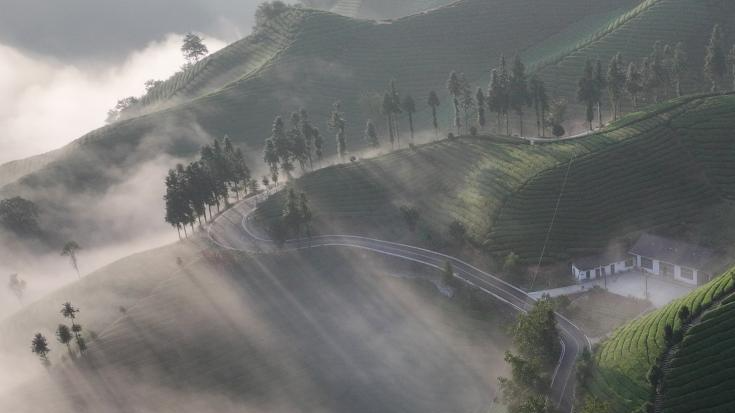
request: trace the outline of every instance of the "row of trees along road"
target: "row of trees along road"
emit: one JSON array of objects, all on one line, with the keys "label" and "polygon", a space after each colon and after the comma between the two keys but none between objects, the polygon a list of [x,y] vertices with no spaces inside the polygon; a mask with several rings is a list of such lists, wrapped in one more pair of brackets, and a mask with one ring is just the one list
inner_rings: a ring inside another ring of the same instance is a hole
[{"label": "row of trees along road", "polygon": [[[78,321],[79,309],[73,306],[69,301],[62,305],[60,312],[63,317],[71,321],[71,328],[65,324],[59,324],[56,331],[56,338],[58,342],[66,347],[70,357],[74,357],[74,352],[71,346],[72,341],[75,341],[80,354],[83,354],[87,347],[86,342],[82,335],[82,326]],[[47,367],[51,365],[48,355],[51,351],[46,337],[41,333],[36,333],[32,339],[31,344],[31,351],[39,357],[43,365]]]},{"label": "row of trees along road", "polygon": [[242,151],[234,147],[229,137],[225,136],[223,143],[216,139],[212,145],[206,145],[201,148],[200,159],[185,166],[181,164],[170,170],[165,180],[166,192],[164,196],[165,204],[165,221],[177,229],[181,238],[181,228],[188,237],[186,226],[189,225],[193,231],[195,221],[202,225],[202,216],[207,221],[207,211],[212,219],[212,207],[216,206],[218,213],[223,205],[228,206],[231,192],[238,200],[241,194],[258,191],[258,182],[252,179]]}]

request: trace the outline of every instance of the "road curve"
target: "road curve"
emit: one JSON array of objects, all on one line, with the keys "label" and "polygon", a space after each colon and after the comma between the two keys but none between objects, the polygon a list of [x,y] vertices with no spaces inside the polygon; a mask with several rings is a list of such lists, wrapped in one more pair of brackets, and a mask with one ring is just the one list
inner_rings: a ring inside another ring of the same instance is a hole
[{"label": "road curve", "polygon": [[[447,261],[452,263],[456,277],[466,283],[476,287],[518,311],[526,312],[534,305],[535,299],[522,290],[462,260],[437,252],[413,246],[359,236],[343,235],[324,235],[313,237],[309,240],[288,240],[281,250],[290,250],[323,247],[343,247],[356,248],[411,261],[441,270]],[[257,232],[249,226],[250,216],[264,195],[260,195],[242,201],[219,216],[207,229],[207,233],[212,242],[223,248],[254,253],[266,253],[280,250],[273,242]],[[557,314],[557,320],[562,342],[562,351],[552,379],[551,397],[559,410],[565,412],[573,411],[575,381],[574,368],[577,357],[584,347],[590,347],[590,340],[580,329],[564,316]]]}]

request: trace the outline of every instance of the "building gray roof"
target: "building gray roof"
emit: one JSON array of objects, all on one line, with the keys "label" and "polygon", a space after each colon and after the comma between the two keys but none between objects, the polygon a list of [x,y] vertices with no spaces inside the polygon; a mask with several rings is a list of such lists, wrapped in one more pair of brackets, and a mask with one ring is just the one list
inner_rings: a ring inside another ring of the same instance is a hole
[{"label": "building gray roof", "polygon": [[624,250],[617,248],[612,248],[601,254],[594,255],[576,258],[573,262],[574,266],[581,270],[589,270],[627,260],[627,255]]},{"label": "building gray roof", "polygon": [[654,235],[650,234],[644,233],[630,249],[631,254],[637,255],[699,270],[708,268],[712,260],[714,255],[713,251],[703,247]]}]

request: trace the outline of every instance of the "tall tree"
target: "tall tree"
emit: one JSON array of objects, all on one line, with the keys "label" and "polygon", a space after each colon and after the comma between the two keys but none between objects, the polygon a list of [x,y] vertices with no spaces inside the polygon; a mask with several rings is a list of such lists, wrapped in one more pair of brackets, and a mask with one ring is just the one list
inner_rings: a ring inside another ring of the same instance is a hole
[{"label": "tall tree", "polygon": [[586,111],[586,121],[588,122],[589,130],[593,130],[592,123],[594,119],[594,106],[597,101],[596,87],[595,80],[594,68],[591,60],[587,60],[584,69],[583,74],[578,83],[577,94],[577,100],[585,105]]},{"label": "tall tree", "polygon": [[460,117],[460,99],[462,92],[462,85],[460,76],[454,71],[452,71],[447,82],[447,89],[449,93],[453,100],[454,110],[454,125],[458,135],[460,133],[461,122]]},{"label": "tall tree", "polygon": [[372,121],[373,120],[368,120],[366,124],[366,128],[364,132],[364,138],[367,143],[374,148],[379,148],[380,144],[379,140],[375,126]]},{"label": "tall tree", "polygon": [[300,237],[302,220],[301,213],[299,206],[299,200],[293,188],[289,188],[287,195],[287,199],[282,214],[283,221],[287,228],[295,233],[297,237]]},{"label": "tall tree", "polygon": [[437,107],[440,106],[440,101],[436,92],[432,90],[429,94],[427,102],[428,106],[430,106],[432,110],[432,116],[433,126],[435,134],[435,139],[439,138],[438,137],[439,126],[437,116]]},{"label": "tall tree", "polygon": [[201,37],[193,33],[187,33],[184,38],[181,48],[181,52],[183,53],[185,59],[189,65],[199,62],[202,57],[206,56],[209,52]]},{"label": "tall tree", "polygon": [[676,96],[678,97],[682,96],[682,91],[681,84],[688,74],[688,68],[689,66],[687,53],[682,42],[678,42],[674,48],[672,66],[671,70],[675,89]]},{"label": "tall tree", "polygon": [[597,111],[598,123],[599,127],[602,128],[603,124],[602,113],[602,102],[603,92],[607,86],[607,83],[601,60],[597,59],[595,63],[594,82],[594,87]]},{"label": "tall tree", "polygon": [[470,121],[471,113],[475,105],[473,96],[471,86],[465,75],[463,73],[460,75],[461,93],[460,104],[464,118],[464,124],[467,132],[470,128]]},{"label": "tall tree", "polygon": [[70,302],[67,302],[62,305],[62,308],[60,312],[64,318],[71,320],[72,326],[72,331],[75,337],[78,347],[82,353],[86,348],[84,340],[81,336],[80,333],[82,329],[80,324],[76,322],[77,315],[80,311],[79,309],[73,306]]},{"label": "tall tree", "polygon": [[346,122],[339,102],[337,102],[333,105],[333,109],[330,116],[328,124],[330,128],[336,132],[337,151],[341,161],[343,161],[347,153],[347,148],[345,132]]},{"label": "tall tree", "polygon": [[25,280],[20,279],[18,274],[11,274],[9,277],[8,287],[12,294],[16,296],[20,303],[22,304],[22,299],[27,285]]},{"label": "tall tree", "polygon": [[392,119],[395,136],[398,145],[400,148],[400,138],[399,115],[403,112],[401,102],[400,96],[397,90],[394,78],[390,83],[391,107],[393,115]]},{"label": "tall tree", "polygon": [[299,208],[301,223],[304,227],[305,235],[310,239],[312,234],[311,227],[311,223],[313,219],[313,215],[309,206],[308,200],[306,194],[302,192],[299,197]]},{"label": "tall tree", "polygon": [[722,30],[719,24],[713,27],[708,46],[706,50],[704,70],[706,79],[711,82],[711,92],[718,91],[727,71],[726,55]]},{"label": "tall tree", "polygon": [[48,358],[48,353],[51,351],[48,345],[47,339],[40,333],[36,333],[32,340],[31,345],[31,351],[39,356],[44,366],[50,366],[50,362]]},{"label": "tall tree", "polygon": [[386,118],[389,135],[389,140],[391,145],[391,149],[394,149],[396,135],[394,129],[394,125],[393,118],[394,114],[393,105],[393,100],[389,92],[385,92],[382,104],[382,112]]},{"label": "tall tree", "polygon": [[61,255],[69,257],[72,266],[77,273],[79,278],[81,278],[78,264],[77,255],[78,251],[82,249],[79,244],[72,240],[66,242],[62,248]]},{"label": "tall tree", "polygon": [[180,184],[182,207],[182,212],[184,212],[183,221],[182,225],[190,225],[193,234],[194,230],[193,225],[197,218],[197,212],[194,208],[195,203],[193,199],[193,188],[191,183],[188,179],[185,168],[182,164],[177,164],[176,169],[176,173]]},{"label": "tall tree", "polygon": [[311,124],[309,120],[307,111],[302,108],[299,113],[301,133],[304,136],[306,148],[306,152],[310,167],[311,170],[313,170],[313,156],[315,148],[315,128]]},{"label": "tall tree", "polygon": [[626,75],[621,54],[617,53],[610,61],[608,66],[606,83],[613,114],[613,120],[617,120],[620,112],[621,101],[625,88]]},{"label": "tall tree", "polygon": [[56,333],[56,337],[58,342],[66,346],[70,356],[72,355],[72,352],[70,344],[73,338],[72,331],[67,325],[63,324],[59,324]]},{"label": "tall tree", "polygon": [[526,359],[541,366],[553,367],[558,358],[561,349],[553,303],[550,298],[544,298],[537,301],[529,312],[520,314],[513,330],[513,342],[520,355]]},{"label": "tall tree", "polygon": [[293,112],[290,119],[291,127],[287,134],[289,142],[289,149],[291,158],[297,161],[303,174],[306,170],[306,162],[308,161],[307,146],[306,138],[302,132],[301,123],[301,116],[299,112]]},{"label": "tall tree", "polygon": [[486,101],[486,97],[482,88],[478,88],[475,96],[475,100],[477,104],[478,124],[481,130],[484,130],[486,125],[486,108],[487,104]]},{"label": "tall tree", "polygon": [[180,234],[183,221],[183,214],[181,210],[183,200],[181,194],[181,186],[176,172],[174,169],[170,169],[165,180],[166,192],[164,196],[165,206],[165,221],[177,229],[179,239],[182,239]]},{"label": "tall tree", "polygon": [[641,92],[643,87],[642,82],[641,74],[638,68],[634,62],[630,62],[627,69],[626,73],[626,77],[625,86],[626,91],[630,97],[633,108],[636,109],[638,105],[638,97]]},{"label": "tall tree", "polygon": [[511,76],[508,72],[506,59],[504,55],[501,55],[500,64],[498,70],[499,92],[499,102],[501,114],[505,118],[506,130],[506,135],[510,135],[510,125],[509,112],[511,108],[511,99],[510,94],[511,90],[510,81]]},{"label": "tall tree", "polygon": [[535,75],[531,79],[529,83],[532,105],[535,111],[537,128],[538,135],[544,137],[546,128],[545,121],[546,117],[546,113],[549,109],[549,101],[544,82]]},{"label": "tall tree", "polygon": [[415,142],[414,141],[414,129],[413,116],[416,112],[416,105],[414,99],[410,95],[406,95],[402,103],[402,108],[404,112],[408,115],[410,136],[411,143]]},{"label": "tall tree", "polygon": [[490,111],[496,113],[496,132],[500,133],[501,126],[502,106],[502,96],[503,92],[499,73],[497,69],[492,69],[488,89],[487,104]]},{"label": "tall tree", "polygon": [[321,165],[321,161],[323,157],[323,140],[321,136],[320,131],[316,126],[312,130],[313,136],[315,153],[319,162],[320,167]]},{"label": "tall tree", "polygon": [[510,79],[510,106],[516,113],[519,119],[519,130],[520,136],[523,136],[523,122],[524,108],[530,104],[530,98],[528,88],[528,82],[525,71],[525,67],[519,55],[515,55],[513,62],[513,66]]}]

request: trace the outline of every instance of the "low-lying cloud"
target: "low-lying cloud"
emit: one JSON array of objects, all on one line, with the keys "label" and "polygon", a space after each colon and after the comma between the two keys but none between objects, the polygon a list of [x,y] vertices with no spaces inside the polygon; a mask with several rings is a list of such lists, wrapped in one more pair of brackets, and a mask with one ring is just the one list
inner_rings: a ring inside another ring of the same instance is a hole
[{"label": "low-lying cloud", "polygon": [[[144,93],[144,82],[149,79],[165,79],[177,71],[183,62],[180,50],[181,34],[169,34],[161,40],[151,42],[145,48],[130,53],[122,64],[104,63],[65,63],[49,58],[35,55],[4,45],[0,43],[0,61],[5,62],[0,67],[0,163],[33,155],[57,148],[104,124],[109,109],[115,105],[118,99],[131,95],[138,96]],[[203,35],[209,50],[213,52],[225,46],[225,42],[209,36]]]}]

